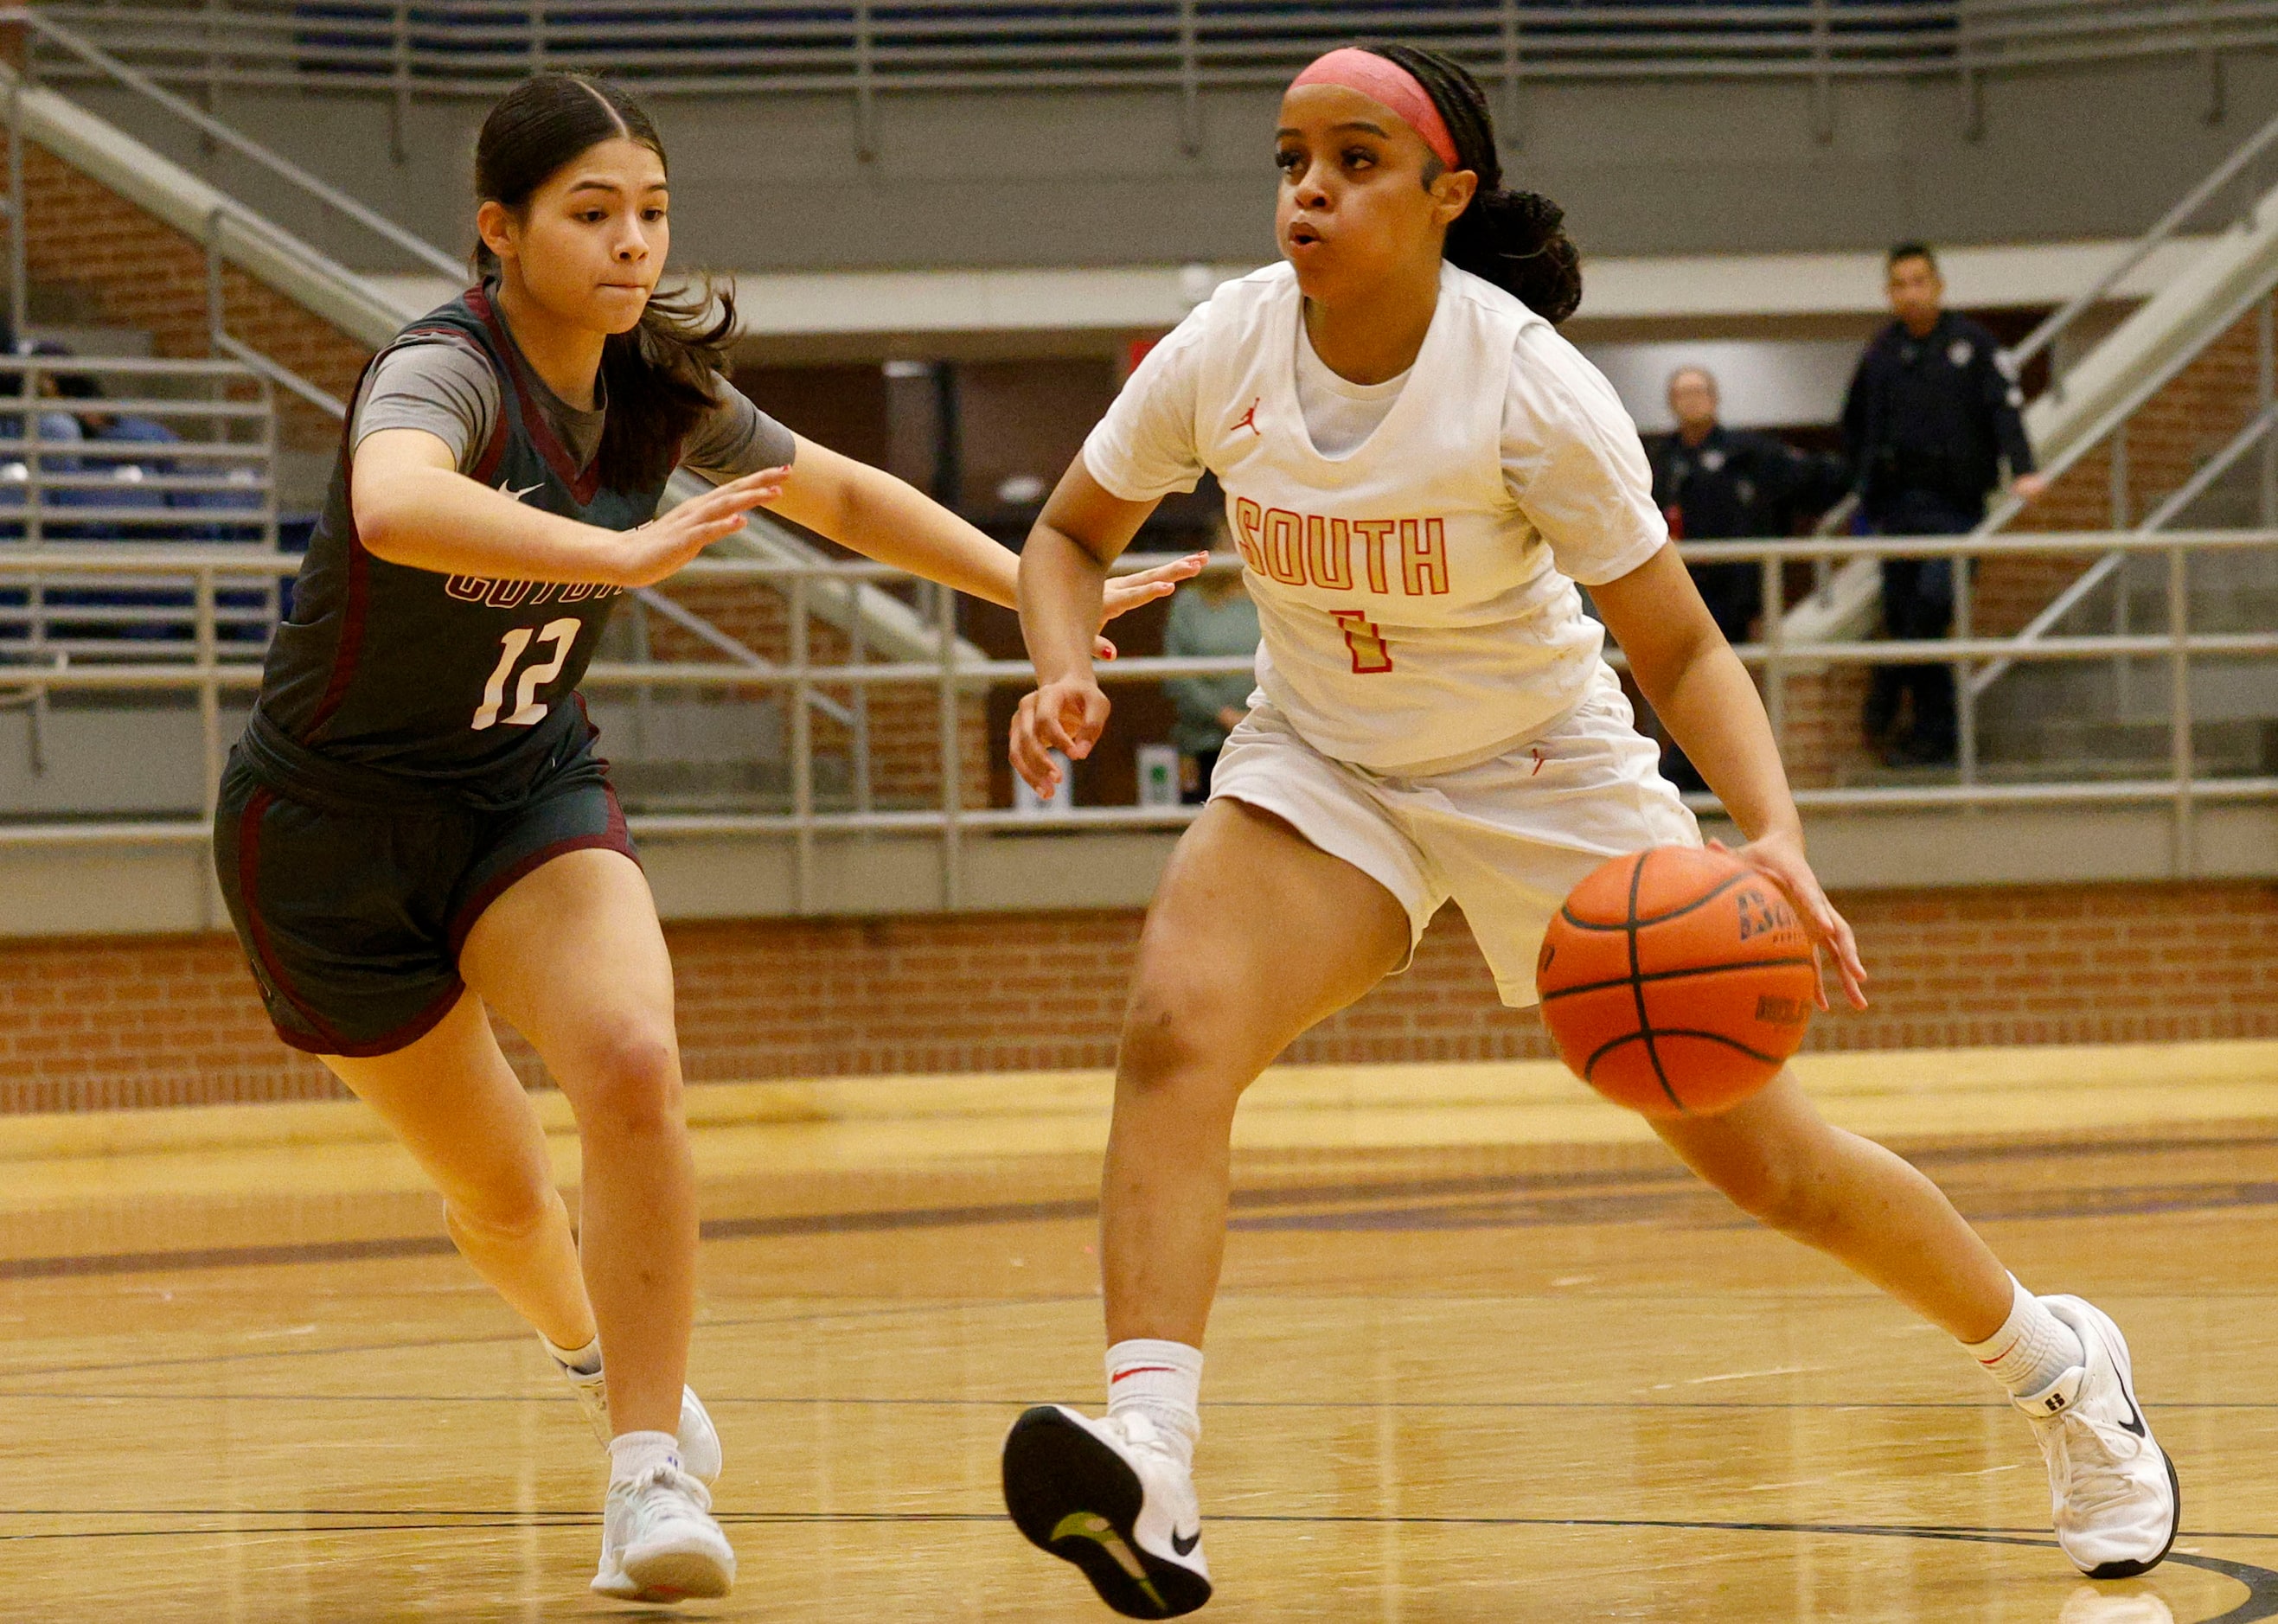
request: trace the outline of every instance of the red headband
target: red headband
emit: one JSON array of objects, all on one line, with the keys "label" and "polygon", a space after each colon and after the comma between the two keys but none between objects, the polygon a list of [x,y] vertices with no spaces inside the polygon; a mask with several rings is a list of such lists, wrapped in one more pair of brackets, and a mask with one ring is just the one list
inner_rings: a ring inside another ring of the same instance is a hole
[{"label": "red headband", "polygon": [[1442,116],[1422,84],[1410,72],[1393,61],[1364,50],[1348,47],[1332,50],[1310,65],[1292,81],[1291,88],[1311,84],[1334,84],[1369,97],[1395,112],[1418,133],[1450,171],[1464,168]]}]

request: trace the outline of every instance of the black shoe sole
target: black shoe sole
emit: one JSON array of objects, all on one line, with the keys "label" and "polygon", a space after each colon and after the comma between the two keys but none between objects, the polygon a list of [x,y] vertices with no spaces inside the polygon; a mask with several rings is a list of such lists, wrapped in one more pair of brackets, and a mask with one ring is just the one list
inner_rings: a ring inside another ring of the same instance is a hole
[{"label": "black shoe sole", "polygon": [[2158,1554],[2146,1560],[2124,1560],[2106,1563],[2086,1572],[2086,1577],[2094,1580],[2116,1580],[2136,1577],[2148,1572],[2163,1561],[2172,1550],[2180,1528],[2181,1515],[2180,1483],[2172,1460],[2162,1448],[2161,1452],[2169,1478],[2174,1506],[2174,1516],[2166,1543]]},{"label": "black shoe sole", "polygon": [[[1040,1407],[1027,1411],[1012,1428],[1003,1452],[1003,1489],[1007,1510],[1024,1536],[1039,1548],[1079,1567],[1107,1605],[1125,1617],[1152,1620],[1181,1616],[1201,1608],[1213,1593],[1207,1579],[1140,1548],[1134,1535],[1144,1494],[1136,1474],[1106,1445],[1054,1407]],[[1054,1536],[1070,1516],[1085,1513],[1103,1517],[1144,1569],[1144,1579],[1135,1578],[1098,1540],[1079,1535]]]}]

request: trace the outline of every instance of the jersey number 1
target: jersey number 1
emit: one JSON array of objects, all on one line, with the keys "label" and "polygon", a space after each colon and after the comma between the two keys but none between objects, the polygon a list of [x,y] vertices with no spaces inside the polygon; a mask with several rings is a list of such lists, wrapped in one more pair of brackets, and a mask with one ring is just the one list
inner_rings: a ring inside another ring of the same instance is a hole
[{"label": "jersey number 1", "polygon": [[487,682],[482,702],[471,719],[471,730],[484,731],[499,723],[508,682],[518,660],[533,644],[553,644],[552,658],[525,668],[516,689],[515,710],[502,719],[507,726],[532,727],[548,713],[548,706],[535,700],[538,689],[559,677],[582,624],[577,618],[566,617],[548,622],[534,633],[530,628],[516,628],[503,634],[501,654]]},{"label": "jersey number 1", "polygon": [[1358,610],[1333,611],[1333,619],[1341,625],[1351,658],[1353,673],[1362,675],[1385,674],[1393,670],[1393,662],[1387,644],[1378,627]]}]

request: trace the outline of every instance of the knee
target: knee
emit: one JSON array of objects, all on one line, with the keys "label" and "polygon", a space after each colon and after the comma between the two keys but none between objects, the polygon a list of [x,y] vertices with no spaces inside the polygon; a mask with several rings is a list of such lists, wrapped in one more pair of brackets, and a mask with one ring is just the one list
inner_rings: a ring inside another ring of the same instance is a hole
[{"label": "knee", "polygon": [[582,1132],[623,1138],[651,1138],[678,1132],[683,1125],[682,1082],[677,1048],[669,1033],[646,1024],[628,1023],[607,1032],[590,1044],[581,1058],[582,1085],[576,1103]]},{"label": "knee", "polygon": [[521,1245],[531,1241],[557,1222],[567,1225],[567,1216],[557,1190],[547,1181],[524,1178],[474,1192],[456,1191],[446,1199],[446,1222],[454,1241],[462,1247]]},{"label": "knee", "polygon": [[1228,1025],[1223,994],[1196,978],[1147,978],[1135,989],[1123,1026],[1118,1060],[1119,1093],[1148,1101],[1174,1097],[1196,1100],[1224,1098],[1228,1107],[1248,1079],[1227,1063],[1236,1046]]}]

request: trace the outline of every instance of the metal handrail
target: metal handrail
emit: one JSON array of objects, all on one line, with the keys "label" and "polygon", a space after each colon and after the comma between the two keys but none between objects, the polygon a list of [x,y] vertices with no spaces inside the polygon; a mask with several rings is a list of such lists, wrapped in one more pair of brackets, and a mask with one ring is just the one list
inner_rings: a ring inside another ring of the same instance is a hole
[{"label": "metal handrail", "polygon": [[156,82],[148,75],[57,20],[50,8],[0,7],[0,24],[17,23],[28,28],[35,39],[50,42],[109,79],[190,125],[204,139],[225,146],[298,188],[301,192],[446,276],[462,278],[468,272],[465,264],[264,145],[250,139]]},{"label": "metal handrail", "polygon": [[[1023,811],[967,804],[964,727],[988,690],[1031,681],[1028,664],[962,655],[947,592],[936,596],[939,659],[867,662],[858,644],[849,664],[817,660],[805,629],[815,597],[829,589],[906,577],[877,562],[705,560],[687,568],[692,579],[761,583],[784,593],[791,612],[788,659],[774,664],[739,644],[716,663],[596,661],[585,680],[592,692],[773,694],[789,701],[790,812],[636,812],[631,824],[644,839],[719,835],[790,840],[796,906],[816,907],[820,839],[899,833],[940,842],[943,903],[958,906],[967,842],[1004,833],[1044,829],[1174,829],[1194,816],[1194,807],[1089,807],[1041,818]],[[1794,797],[1807,812],[1885,812],[2004,806],[2165,805],[2171,809],[2175,873],[2198,873],[2197,820],[2204,805],[2278,802],[2278,778],[2206,776],[2193,755],[2192,661],[2202,659],[2278,660],[2278,631],[2194,631],[2182,567],[2190,554],[2278,549],[2278,527],[2257,530],[1762,540],[1686,544],[1688,562],[1756,562],[1769,602],[1777,602],[1785,565],[1837,557],[2164,556],[2168,561],[2168,624],[2162,629],[2106,636],[1963,637],[1942,640],[1784,642],[1777,615],[1767,619],[1768,639],[1735,651],[1760,676],[1777,731],[1785,728],[1786,681],[1807,665],[1950,663],[1963,680],[1979,661],[2167,660],[2171,767],[2167,776],[1982,784],[1965,771],[1961,783],[1805,787]],[[123,578],[160,573],[195,583],[195,637],[190,648],[107,665],[11,664],[11,652],[52,662],[52,652],[0,643],[0,680],[42,715],[57,695],[195,694],[202,728],[207,805],[216,792],[227,740],[224,708],[238,715],[263,679],[256,645],[224,644],[221,596],[228,583],[276,575],[279,560],[218,545],[47,545],[0,547],[0,588],[31,576]],[[821,686],[867,695],[884,686],[932,690],[939,717],[932,759],[941,786],[937,805],[877,809],[860,793],[849,811],[818,806],[811,703]],[[197,842],[207,837],[203,820],[101,820],[0,825],[0,848]],[[1102,680],[1125,685],[1171,677],[1246,674],[1251,662],[1239,658],[1129,658],[1100,666]],[[1164,560],[1127,556],[1119,568],[1136,570]],[[1212,570],[1240,567],[1219,557]]]},{"label": "metal handrail", "polygon": [[1389,32],[1449,51],[1495,82],[1618,78],[1831,78],[1998,71],[2070,62],[2227,50],[2278,41],[2278,11],[2260,0],[2219,0],[2198,30],[2175,27],[2172,5],[2123,3],[2039,7],[1968,0],[1731,0],[1721,5],[1519,3],[1516,0],[1447,0],[1434,5],[1316,6],[1272,11],[1204,0],[1135,6],[1127,0],[1079,0],[1047,10],[1021,3],[852,7],[837,18],[791,0],[625,0],[585,20],[574,12],[536,13],[517,0],[461,0],[440,13],[416,12],[408,0],[375,0],[363,15],[317,15],[253,4],[43,7],[155,76],[184,84],[267,86],[321,82],[331,91],[487,95],[534,65],[601,67],[672,91],[851,93],[861,102],[885,91],[1158,87],[1181,91],[1274,82],[1325,44],[1359,32]]},{"label": "metal handrail", "polygon": [[[134,357],[0,355],[0,376],[16,393],[0,398],[0,550],[19,559],[42,558],[57,532],[73,538],[124,534],[104,549],[141,543],[168,545],[169,535],[247,538],[220,545],[275,559],[274,405],[264,377],[233,361]],[[50,637],[52,622],[82,627],[114,621],[109,606],[48,602],[48,590],[73,592],[90,583],[52,576],[27,588],[22,605],[0,606],[0,630],[21,634],[20,648],[68,647],[73,653],[109,653],[104,638]],[[152,439],[85,438],[80,419],[95,414],[172,422],[197,438]],[[42,381],[59,375],[122,380],[132,394],[86,398],[39,393]],[[189,625],[188,605],[149,605],[147,625],[181,629]],[[162,566],[118,584],[139,591],[172,585]],[[263,593],[263,620],[273,623],[277,597],[273,585]],[[172,397],[156,390],[168,381],[200,393]],[[58,417],[71,434],[49,432]],[[115,640],[134,653],[133,638]]]},{"label": "metal handrail", "polygon": [[[2142,536],[2157,532],[2197,500],[2249,450],[2267,439],[2278,425],[2278,402],[2265,408],[2182,484],[2159,503],[2136,530]],[[2129,551],[2118,548],[2106,553],[2071,583],[2014,635],[2019,644],[2029,644],[2046,634],[2123,564]],[[1998,659],[1969,679],[1972,695],[1983,693],[2008,669],[2008,660]]]},{"label": "metal handrail", "polygon": [[2020,369],[2029,363],[2091,309],[2104,301],[2121,282],[2197,216],[2199,210],[2278,139],[2278,116],[2271,118],[2122,253],[2092,282],[2039,323],[2027,337],[2008,352],[2013,364]]}]

